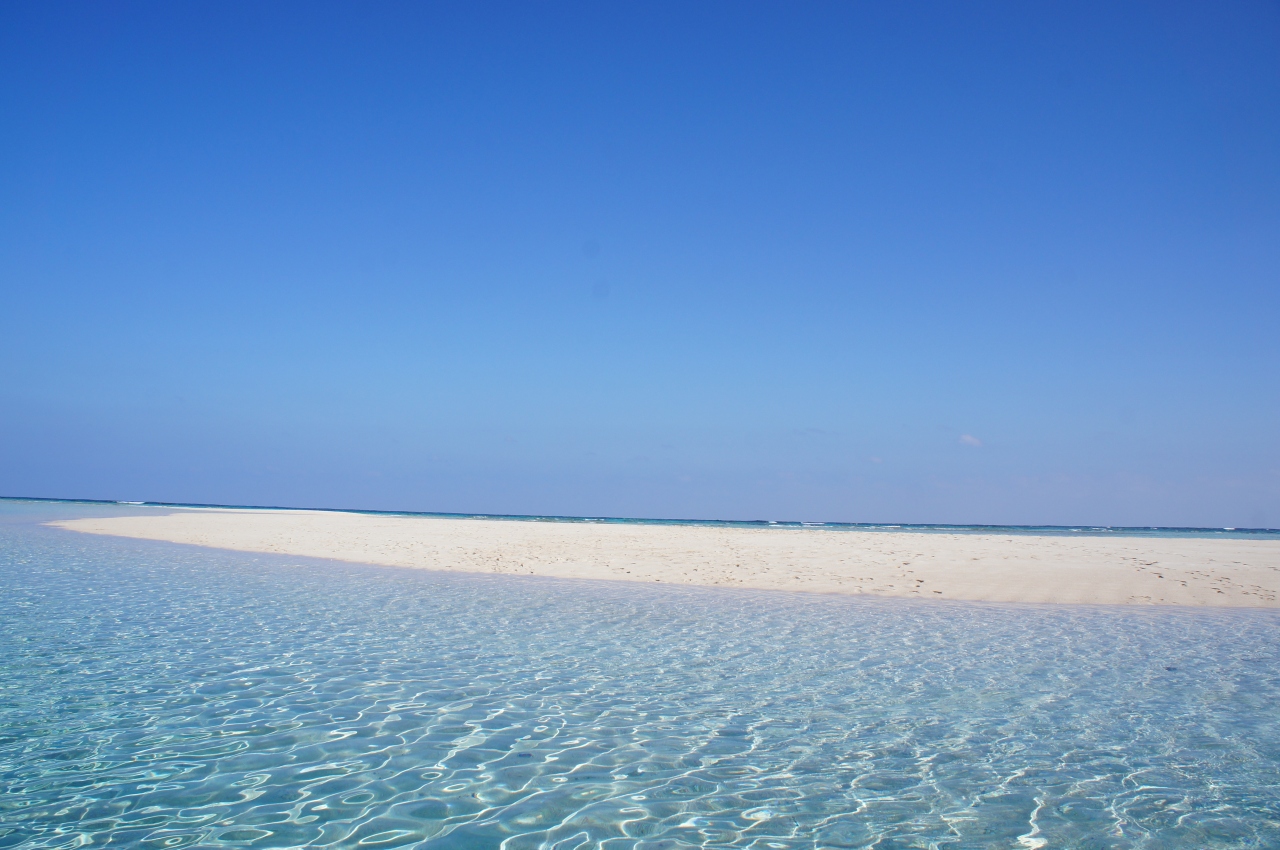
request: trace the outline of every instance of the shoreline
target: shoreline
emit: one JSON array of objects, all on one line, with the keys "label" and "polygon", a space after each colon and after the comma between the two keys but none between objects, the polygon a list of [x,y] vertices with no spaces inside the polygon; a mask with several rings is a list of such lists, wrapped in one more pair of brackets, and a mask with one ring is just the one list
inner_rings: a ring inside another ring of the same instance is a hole
[{"label": "shoreline", "polygon": [[217,549],[319,558],[371,565],[476,573],[604,580],[984,602],[1166,605],[1212,607],[1280,608],[1280,541],[1229,539],[831,530],[818,528],[576,523],[374,515],[333,511],[186,509],[170,513],[54,521],[48,525],[75,532],[194,545]]},{"label": "shoreline", "polygon": [[1261,527],[1045,525],[858,522],[795,520],[740,520],[705,518],[598,516],[585,516],[550,514],[498,514],[385,510],[350,508],[131,501],[43,497],[0,496],[0,501],[133,507],[179,511],[218,511],[222,512],[346,514],[379,518],[452,519],[580,524],[605,524],[757,529],[764,528],[822,529],[848,531],[899,531],[912,533],[1000,534],[1056,537],[1060,536],[1280,540],[1280,529]]}]

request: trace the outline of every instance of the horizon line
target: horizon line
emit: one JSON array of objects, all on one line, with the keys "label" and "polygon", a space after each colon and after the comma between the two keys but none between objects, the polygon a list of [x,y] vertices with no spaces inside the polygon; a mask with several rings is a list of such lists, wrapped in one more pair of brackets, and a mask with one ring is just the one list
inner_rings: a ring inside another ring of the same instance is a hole
[{"label": "horizon line", "polygon": [[243,505],[25,496],[0,496],[0,501],[16,501],[168,508],[324,512],[395,516],[410,516],[518,521],[640,523],[683,525],[769,526],[877,530],[1004,530],[1016,532],[1041,531],[1076,534],[1121,533],[1200,533],[1262,535],[1280,535],[1280,529],[1265,527],[1128,526],[1081,524],[920,523],[854,522],[806,520],[786,520],[591,516],[547,514],[509,514],[472,512],[424,511],[270,505]]}]

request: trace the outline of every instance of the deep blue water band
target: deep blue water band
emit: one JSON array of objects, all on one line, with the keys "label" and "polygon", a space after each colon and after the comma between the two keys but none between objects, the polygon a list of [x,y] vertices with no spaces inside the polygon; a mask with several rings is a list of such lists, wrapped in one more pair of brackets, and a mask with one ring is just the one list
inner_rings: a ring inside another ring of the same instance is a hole
[{"label": "deep blue water band", "polygon": [[1134,527],[1123,526],[989,525],[857,523],[787,520],[734,520],[655,518],[591,517],[545,515],[520,515],[368,510],[347,508],[216,504],[33,498],[23,497],[0,497],[0,502],[43,502],[55,504],[124,505],[142,507],[201,508],[245,510],[309,510],[360,514],[376,516],[399,516],[577,523],[598,523],[756,528],[761,527],[812,528],[859,531],[899,531],[929,533],[1019,534],[1041,535],[1240,538],[1244,539],[1269,538],[1280,540],[1280,529],[1258,528]]}]

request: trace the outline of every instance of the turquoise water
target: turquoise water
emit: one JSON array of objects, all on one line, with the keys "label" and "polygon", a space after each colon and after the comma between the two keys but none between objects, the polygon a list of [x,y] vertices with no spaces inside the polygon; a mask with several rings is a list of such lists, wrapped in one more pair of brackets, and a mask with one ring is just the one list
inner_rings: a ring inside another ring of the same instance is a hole
[{"label": "turquoise water", "polygon": [[241,554],[80,535],[40,526],[45,519],[146,509],[9,502],[0,510],[0,847],[558,847],[1195,848],[1280,846],[1280,615],[1271,612],[969,605],[428,573]]}]

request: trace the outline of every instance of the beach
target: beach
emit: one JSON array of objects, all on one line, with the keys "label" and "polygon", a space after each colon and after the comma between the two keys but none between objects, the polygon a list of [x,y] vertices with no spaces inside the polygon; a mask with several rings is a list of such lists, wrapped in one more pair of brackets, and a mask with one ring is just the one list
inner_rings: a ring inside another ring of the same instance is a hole
[{"label": "beach", "polygon": [[375,515],[332,511],[183,509],[171,513],[60,520],[49,525],[81,533],[160,541],[221,549],[440,571],[838,594],[1017,603],[1113,604],[1280,608],[1280,540],[1221,537],[1091,535],[899,531],[481,519]]},{"label": "beach", "polygon": [[[1280,612],[1273,608],[970,603],[879,597],[872,590],[902,593],[900,575],[967,545],[976,553],[1014,541],[1044,555],[1046,542],[1081,547],[1182,545],[1182,540],[805,529],[446,519],[339,514],[187,511],[145,506],[0,501],[0,592],[7,603],[0,643],[6,733],[0,741],[9,847],[62,846],[72,828],[82,844],[121,846],[542,847],[1079,847],[1150,848],[1279,847],[1280,762],[1264,756],[1280,748]],[[466,570],[409,569],[77,533],[56,524]],[[879,569],[885,581],[860,592],[812,593],[720,588],[834,586]],[[528,572],[597,578],[628,570],[648,581],[546,579]],[[1232,541],[1199,540],[1215,564]],[[693,585],[711,562],[719,564],[710,589]],[[723,564],[729,555],[744,560],[737,575]]]}]

